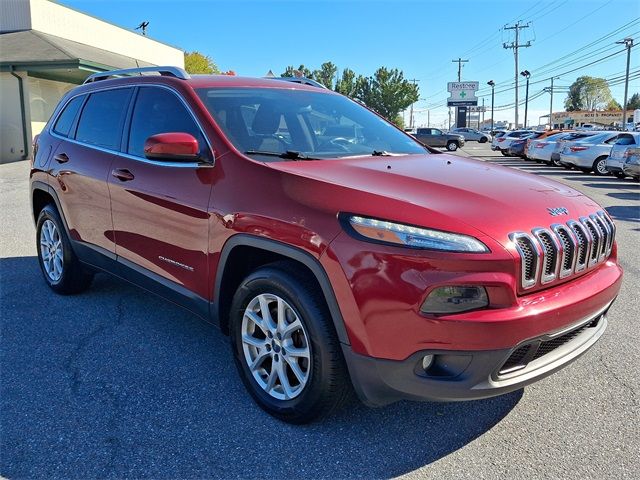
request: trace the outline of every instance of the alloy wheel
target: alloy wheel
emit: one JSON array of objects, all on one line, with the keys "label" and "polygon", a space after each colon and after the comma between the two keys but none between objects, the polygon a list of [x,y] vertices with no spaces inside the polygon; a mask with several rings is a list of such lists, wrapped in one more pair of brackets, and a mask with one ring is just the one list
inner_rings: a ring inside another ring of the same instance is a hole
[{"label": "alloy wheel", "polygon": [[242,319],[241,336],[244,360],[255,380],[262,389],[272,397],[279,400],[290,400],[300,395],[309,380],[311,365],[311,354],[308,336],[298,314],[284,299],[272,294],[260,294],[252,299],[247,306]]},{"label": "alloy wheel", "polygon": [[40,253],[45,271],[51,281],[55,282],[59,281],[63,273],[63,251],[61,235],[55,223],[47,218],[42,225],[40,233]]}]

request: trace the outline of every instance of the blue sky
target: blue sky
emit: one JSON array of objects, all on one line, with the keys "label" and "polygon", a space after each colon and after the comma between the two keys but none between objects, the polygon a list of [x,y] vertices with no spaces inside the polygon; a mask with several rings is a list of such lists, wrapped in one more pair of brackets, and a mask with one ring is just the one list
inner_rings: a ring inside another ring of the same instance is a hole
[{"label": "blue sky", "polygon": [[[421,101],[416,104],[416,124],[426,124],[428,109],[432,125],[442,126],[447,117],[446,82],[456,80],[457,66],[451,59],[461,57],[470,60],[463,67],[462,80],[478,80],[483,88],[491,78],[497,83],[495,106],[513,105],[514,56],[512,50],[503,49],[502,44],[513,40],[513,32],[501,28],[518,20],[531,23],[521,34],[521,43],[531,42],[531,47],[520,49],[520,69],[531,71],[529,119],[534,125],[549,109],[549,94],[540,93],[551,75],[561,75],[554,84],[566,88],[581,74],[615,79],[624,74],[626,55],[616,42],[629,35],[640,45],[640,2],[636,0],[552,0],[434,1],[294,0],[233,1],[105,0],[61,0],[63,4],[127,28],[132,28],[147,19],[151,37],[189,51],[197,50],[212,57],[222,70],[232,69],[240,75],[262,76],[270,69],[279,74],[289,65],[317,68],[323,61],[332,61],[341,69],[347,67],[369,76],[380,66],[396,67],[404,71],[406,77],[419,79]],[[514,109],[496,111],[496,120],[513,120]],[[554,111],[561,110],[566,93],[555,92]],[[622,104],[624,84],[611,86],[614,97]],[[638,71],[640,55],[635,51],[631,59],[631,71]],[[630,81],[630,94],[640,91],[640,79]],[[485,105],[490,106],[490,89],[484,89],[478,94],[488,94]],[[524,82],[520,82],[520,98],[525,99]],[[520,107],[520,121],[524,114],[524,107]],[[607,59],[588,65],[610,55]]]}]

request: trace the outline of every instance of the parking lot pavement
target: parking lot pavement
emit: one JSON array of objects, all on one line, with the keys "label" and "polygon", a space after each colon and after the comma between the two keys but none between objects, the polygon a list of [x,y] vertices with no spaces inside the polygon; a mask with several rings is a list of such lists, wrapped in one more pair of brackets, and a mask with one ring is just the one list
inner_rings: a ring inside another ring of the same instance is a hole
[{"label": "parking lot pavement", "polygon": [[586,193],[606,207],[618,224],[619,255],[626,274],[621,295],[610,311],[610,326],[601,341],[586,355],[562,371],[526,389],[490,400],[447,404],[401,402],[382,409],[368,409],[355,401],[322,423],[301,427],[286,425],[264,414],[246,394],[232,364],[227,339],[212,327],[171,304],[104,275],[97,276],[93,288],[80,296],[60,297],[51,292],[40,277],[35,254],[34,229],[29,211],[26,162],[0,166],[0,279],[1,346],[0,357],[0,475],[10,478],[234,478],[238,477],[323,478],[382,478],[405,475],[409,478],[640,478],[638,449],[640,354],[638,327],[640,271],[637,251],[640,226],[639,186],[633,182],[581,174],[493,155],[486,145],[470,143],[457,154],[476,157],[564,182]]}]

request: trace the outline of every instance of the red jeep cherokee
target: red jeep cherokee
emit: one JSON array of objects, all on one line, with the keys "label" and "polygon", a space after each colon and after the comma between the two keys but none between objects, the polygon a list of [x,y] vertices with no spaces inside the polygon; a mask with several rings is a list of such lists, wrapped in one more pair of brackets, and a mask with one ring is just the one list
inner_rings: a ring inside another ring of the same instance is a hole
[{"label": "red jeep cherokee", "polygon": [[512,391],[557,371],[588,350],[606,329],[606,313],[620,289],[622,273],[616,259],[615,226],[605,211],[592,200],[560,183],[487,163],[443,154],[425,147],[358,103],[303,80],[253,79],[224,76],[190,76],[179,68],[165,67],[97,73],[64,97],[35,144],[31,188],[40,264],[47,284],[59,294],[76,293],[88,287],[95,272],[105,271],[136,284],[202,316],[230,335],[234,359],[246,388],[263,410],[284,420],[300,424],[325,415],[341,403],[352,387],[367,405],[383,405],[401,399],[446,401],[484,398]]}]

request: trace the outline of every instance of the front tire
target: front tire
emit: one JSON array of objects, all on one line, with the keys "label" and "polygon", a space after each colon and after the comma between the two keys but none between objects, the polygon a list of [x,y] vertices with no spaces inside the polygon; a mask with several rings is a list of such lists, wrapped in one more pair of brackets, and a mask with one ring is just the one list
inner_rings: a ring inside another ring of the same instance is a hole
[{"label": "front tire", "polygon": [[327,416],[342,404],[348,396],[351,387],[340,345],[327,307],[315,284],[294,263],[282,262],[263,267],[250,274],[239,286],[233,299],[230,314],[230,333],[233,356],[242,380],[249,393],[260,407],[273,416],[288,423],[303,424]]},{"label": "front tire", "polygon": [[88,288],[92,282],[93,274],[84,268],[73,251],[63,223],[56,209],[50,205],[46,205],[41,211],[38,217],[36,235],[37,249],[39,262],[45,281],[49,287],[57,293],[65,295],[79,293]]},{"label": "front tire", "polygon": [[457,150],[458,148],[459,147],[457,142],[453,141],[449,141],[446,146],[447,150],[452,152]]}]

